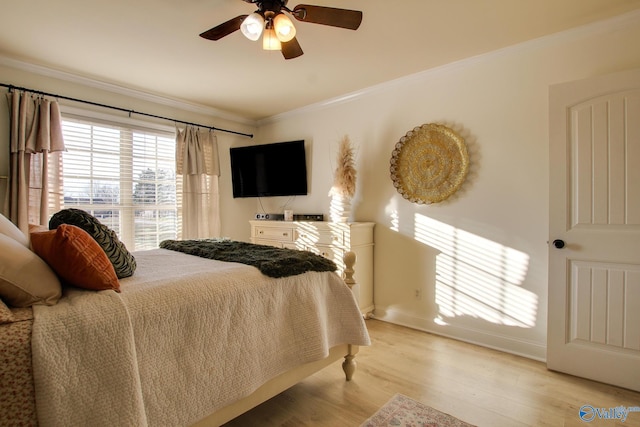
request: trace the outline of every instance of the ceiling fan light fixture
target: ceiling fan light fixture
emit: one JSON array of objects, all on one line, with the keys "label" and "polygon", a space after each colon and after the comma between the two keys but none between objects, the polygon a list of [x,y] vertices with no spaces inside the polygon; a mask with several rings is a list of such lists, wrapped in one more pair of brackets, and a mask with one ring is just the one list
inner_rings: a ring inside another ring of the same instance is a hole
[{"label": "ceiling fan light fixture", "polygon": [[263,41],[263,50],[280,50],[282,49],[280,40],[277,38],[275,30],[272,28],[266,28],[264,32]]},{"label": "ceiling fan light fixture", "polygon": [[250,40],[256,41],[263,36],[263,50],[279,50],[286,61],[304,55],[304,53],[296,37],[296,29],[292,22],[292,17],[299,21],[353,30],[358,29],[362,21],[363,15],[362,11],[316,5],[300,4],[291,9],[287,7],[288,0],[243,0],[244,2],[253,4],[257,6],[257,10],[250,15],[245,14],[239,15],[220,24],[200,34],[200,36],[208,40],[217,41],[239,30]]},{"label": "ceiling fan light fixture", "polygon": [[296,29],[291,20],[287,16],[282,13],[278,13],[273,20],[273,24],[276,35],[278,39],[282,42],[287,42],[292,40],[296,35]]},{"label": "ceiling fan light fixture", "polygon": [[240,29],[243,35],[250,40],[257,41],[260,37],[263,31],[264,25],[264,18],[259,13],[255,12],[249,15],[248,15],[242,23]]}]

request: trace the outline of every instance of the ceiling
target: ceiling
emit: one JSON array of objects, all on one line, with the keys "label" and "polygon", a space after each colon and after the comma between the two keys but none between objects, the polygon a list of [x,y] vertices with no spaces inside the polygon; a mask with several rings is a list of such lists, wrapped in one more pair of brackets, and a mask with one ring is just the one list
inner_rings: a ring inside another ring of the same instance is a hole
[{"label": "ceiling", "polygon": [[[295,21],[297,38],[306,54],[298,58],[285,61],[280,52],[262,51],[259,43],[249,41],[238,31],[218,41],[209,41],[197,36],[202,32],[236,16],[253,12],[256,6],[240,0],[115,0],[93,2],[85,0],[8,0],[3,2],[0,30],[0,56],[29,63],[128,88],[209,107],[251,120],[258,120],[366,88],[390,80],[564,30],[640,9],[640,0],[304,0],[307,4],[362,10],[364,15],[361,27],[354,31]],[[287,6],[292,9],[299,2],[291,0]]]}]

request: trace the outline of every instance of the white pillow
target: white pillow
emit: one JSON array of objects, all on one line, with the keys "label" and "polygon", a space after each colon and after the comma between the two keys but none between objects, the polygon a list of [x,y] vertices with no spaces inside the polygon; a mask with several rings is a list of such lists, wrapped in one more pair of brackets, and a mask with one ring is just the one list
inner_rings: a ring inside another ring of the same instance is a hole
[{"label": "white pillow", "polygon": [[61,296],[61,284],[57,276],[45,262],[33,252],[17,241],[0,233],[0,298],[10,306],[19,307],[28,307],[36,304],[55,305]]},{"label": "white pillow", "polygon": [[16,225],[3,215],[0,214],[0,233],[9,237],[17,241],[27,248],[29,247],[29,242],[27,237]]}]

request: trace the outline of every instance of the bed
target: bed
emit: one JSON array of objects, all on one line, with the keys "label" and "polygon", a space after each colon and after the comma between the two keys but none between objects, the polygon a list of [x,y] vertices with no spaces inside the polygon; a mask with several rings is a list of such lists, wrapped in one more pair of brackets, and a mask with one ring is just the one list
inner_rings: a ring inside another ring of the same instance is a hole
[{"label": "bed", "polygon": [[[339,278],[335,272],[312,271],[284,277],[267,277],[255,267],[240,263],[208,259],[167,249],[133,252],[137,267],[134,275],[118,280],[119,289],[94,290],[62,285],[60,297],[54,305],[35,304],[30,308],[5,308],[0,321],[0,425],[58,425],[213,426],[222,424],[281,392],[317,371],[342,359],[347,381],[353,376],[358,347],[370,344],[364,320],[347,284],[352,285],[354,254],[345,256],[346,278]],[[0,244],[8,236],[0,234]]]}]

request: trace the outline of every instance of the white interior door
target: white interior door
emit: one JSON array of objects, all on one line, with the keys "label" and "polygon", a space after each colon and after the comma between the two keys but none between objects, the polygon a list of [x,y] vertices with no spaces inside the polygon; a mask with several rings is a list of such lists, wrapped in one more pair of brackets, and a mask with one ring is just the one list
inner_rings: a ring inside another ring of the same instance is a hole
[{"label": "white interior door", "polygon": [[640,69],[597,78],[552,86],[550,90],[550,214],[547,366],[551,369],[635,390],[640,391]]}]

